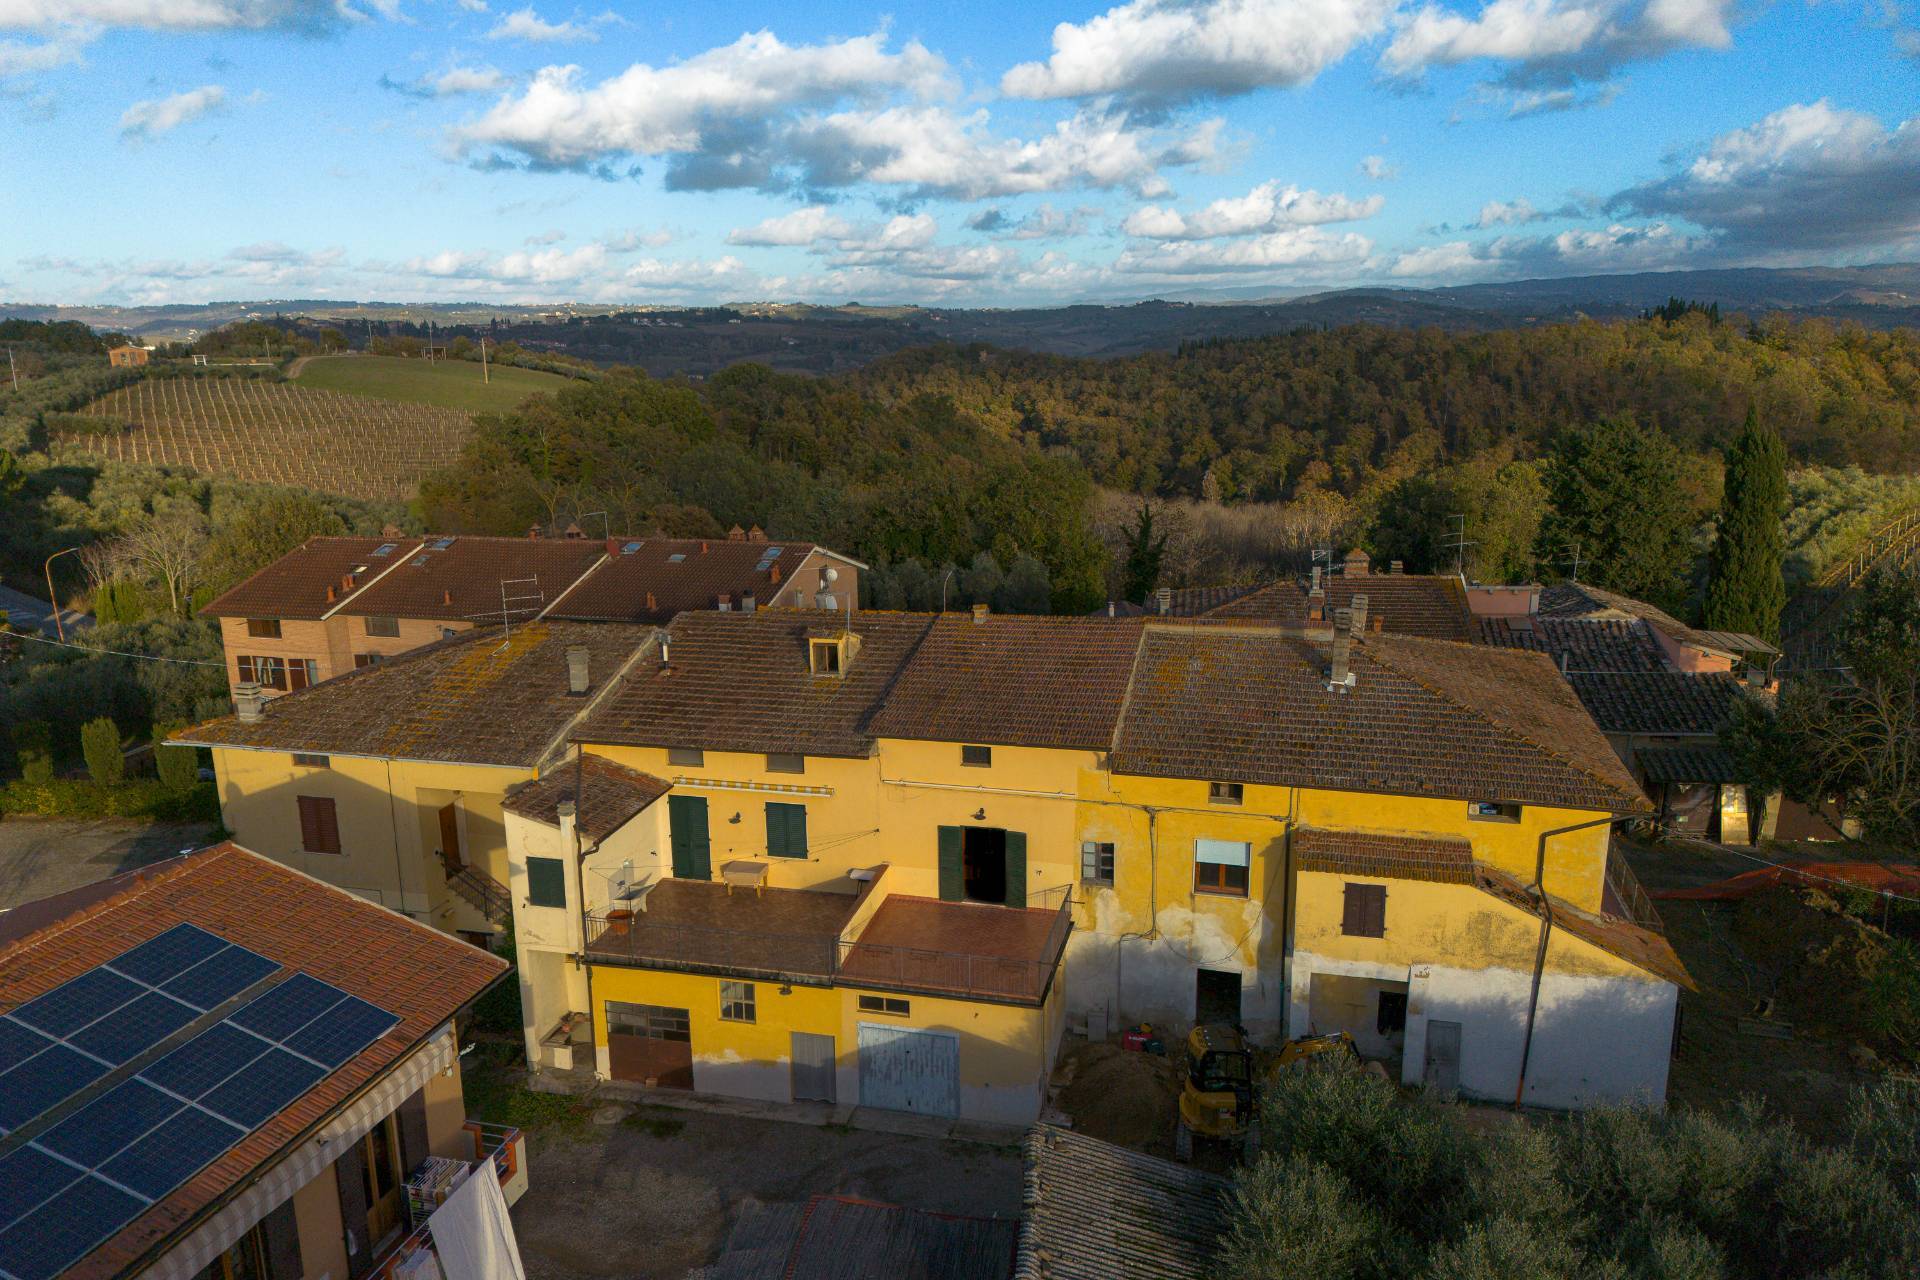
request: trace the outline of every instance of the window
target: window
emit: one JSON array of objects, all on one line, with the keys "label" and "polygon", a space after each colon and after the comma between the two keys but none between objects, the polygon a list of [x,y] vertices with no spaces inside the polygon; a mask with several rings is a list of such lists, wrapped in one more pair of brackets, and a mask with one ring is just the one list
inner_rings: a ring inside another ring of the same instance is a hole
[{"label": "window", "polygon": [[1249,843],[1202,838],[1195,841],[1195,892],[1247,896],[1249,883],[1250,849]]},{"label": "window", "polygon": [[858,1007],[861,1012],[880,1013],[902,1016],[910,1016],[910,1001],[906,999],[871,995],[859,995],[858,1000]]},{"label": "window", "polygon": [[368,667],[378,664],[385,656],[377,653],[356,653],[354,657],[354,665],[356,669]]},{"label": "window", "polygon": [[321,769],[326,769],[330,767],[330,757],[323,754],[294,753],[292,761],[296,767]]},{"label": "window", "polygon": [[1378,938],[1384,936],[1384,910],[1386,898],[1386,886],[1380,885],[1349,883],[1345,886],[1342,930],[1345,935]]},{"label": "window", "polygon": [[566,904],[564,861],[557,858],[527,857],[528,886],[528,902],[531,906],[564,908]]},{"label": "window", "polygon": [[264,687],[283,691],[287,689],[287,673],[282,660],[278,658],[247,655],[239,655],[236,660],[239,683],[254,682]]},{"label": "window", "polygon": [[371,554],[376,557],[383,557],[391,555],[397,548],[397,544],[391,542],[383,543],[374,550]]},{"label": "window", "polygon": [[810,642],[810,652],[811,670],[814,675],[838,675],[841,671],[841,649],[838,641],[816,639]]},{"label": "window", "polygon": [[1519,822],[1521,814],[1520,804],[1485,801],[1470,802],[1468,807],[1470,819],[1482,821]]},{"label": "window", "polygon": [[246,623],[248,637],[257,638],[281,638],[282,633],[280,619],[255,619],[249,618]]},{"label": "window", "polygon": [[753,983],[722,980],[720,984],[720,1020],[750,1023],[756,1022],[755,988]]},{"label": "window", "polygon": [[769,857],[804,858],[808,856],[806,808],[803,804],[768,802],[765,807]]},{"label": "window", "polygon": [[369,616],[364,619],[365,635],[376,637],[399,637],[399,622],[396,616]]},{"label": "window", "polygon": [[704,767],[704,750],[699,748],[674,747],[667,750],[668,764],[695,767]]},{"label": "window", "polygon": [[607,1001],[605,1005],[606,1020],[610,1031],[616,1034],[622,1033],[660,1040],[690,1043],[690,1017],[685,1009]]},{"label": "window", "polygon": [[1379,991],[1376,1024],[1376,1030],[1379,1034],[1388,1035],[1405,1032],[1408,998],[1407,992]]},{"label": "window", "polygon": [[1089,883],[1109,885],[1114,884],[1115,846],[1110,842],[1089,842],[1082,843],[1082,881]]},{"label": "window", "polygon": [[1243,803],[1243,784],[1228,782],[1210,782],[1209,787],[1209,803],[1228,805],[1239,805]]},{"label": "window", "polygon": [[974,767],[990,767],[992,762],[992,752],[991,747],[983,745],[961,745],[961,762],[963,766]]},{"label": "window", "polygon": [[195,1280],[264,1280],[268,1274],[265,1232],[266,1221],[258,1223],[237,1241],[203,1268]]},{"label": "window", "polygon": [[342,851],[335,801],[330,797],[296,796],[301,829],[302,849],[307,852],[339,855]]},{"label": "window", "polygon": [[290,659],[285,662],[288,690],[298,690],[308,688],[318,683],[316,659]]},{"label": "window", "polygon": [[766,758],[766,767],[769,772],[801,774],[805,772],[805,758],[803,754],[795,753],[767,753]]}]

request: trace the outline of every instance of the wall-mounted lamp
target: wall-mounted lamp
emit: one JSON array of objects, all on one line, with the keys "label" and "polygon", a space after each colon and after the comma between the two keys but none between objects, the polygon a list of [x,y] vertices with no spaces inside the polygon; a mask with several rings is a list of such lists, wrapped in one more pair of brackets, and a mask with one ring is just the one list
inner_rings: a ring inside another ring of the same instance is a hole
[{"label": "wall-mounted lamp", "polygon": [[742,821],[742,817],[740,812],[736,811],[728,821],[732,825],[739,825]]},{"label": "wall-mounted lamp", "polygon": [[972,816],[975,821],[984,821],[986,818],[986,813],[983,807],[977,809]]},{"label": "wall-mounted lamp", "polygon": [[779,989],[779,994],[783,995],[791,995],[793,990],[791,984],[782,984]]}]

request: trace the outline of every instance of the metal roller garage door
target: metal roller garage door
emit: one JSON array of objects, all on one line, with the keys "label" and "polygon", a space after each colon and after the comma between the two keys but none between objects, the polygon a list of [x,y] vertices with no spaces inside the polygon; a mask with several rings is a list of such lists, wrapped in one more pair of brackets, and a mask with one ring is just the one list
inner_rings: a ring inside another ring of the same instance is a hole
[{"label": "metal roller garage door", "polygon": [[864,1106],[948,1117],[959,1116],[958,1038],[952,1034],[862,1023],[858,1027],[860,1102]]}]

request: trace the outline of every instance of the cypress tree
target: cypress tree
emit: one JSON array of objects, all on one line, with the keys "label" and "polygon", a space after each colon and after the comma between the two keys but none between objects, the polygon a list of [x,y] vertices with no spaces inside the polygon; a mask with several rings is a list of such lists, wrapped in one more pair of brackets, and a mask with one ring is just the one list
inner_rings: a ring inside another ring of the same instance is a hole
[{"label": "cypress tree", "polygon": [[1624,416],[1604,419],[1562,436],[1543,473],[1550,506],[1541,524],[1536,544],[1541,564],[1568,567],[1577,554],[1580,580],[1667,608],[1678,608],[1684,595],[1683,581],[1690,562],[1688,542],[1692,515],[1679,485],[1681,458],[1668,438]]},{"label": "cypress tree", "polygon": [[1716,539],[1712,547],[1703,619],[1708,628],[1749,633],[1770,641],[1777,641],[1780,616],[1785,603],[1783,517],[1787,501],[1785,448],[1776,430],[1761,424],[1751,407],[1743,430],[1726,451],[1724,492]]}]

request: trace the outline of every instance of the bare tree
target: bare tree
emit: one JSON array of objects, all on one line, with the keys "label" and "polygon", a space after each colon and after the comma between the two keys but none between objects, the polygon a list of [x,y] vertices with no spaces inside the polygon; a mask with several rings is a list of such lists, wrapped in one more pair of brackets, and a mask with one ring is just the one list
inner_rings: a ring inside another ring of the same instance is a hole
[{"label": "bare tree", "polygon": [[165,585],[172,614],[183,617],[208,539],[206,519],[197,510],[177,507],[137,519],[116,542],[116,554],[124,563],[137,566]]}]

